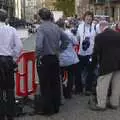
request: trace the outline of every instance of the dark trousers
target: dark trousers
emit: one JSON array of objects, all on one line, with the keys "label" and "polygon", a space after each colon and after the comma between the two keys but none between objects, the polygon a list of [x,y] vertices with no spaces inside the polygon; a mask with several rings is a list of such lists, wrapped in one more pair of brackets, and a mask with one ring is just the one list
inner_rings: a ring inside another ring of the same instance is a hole
[{"label": "dark trousers", "polygon": [[74,65],[72,65],[65,67],[61,67],[61,74],[63,83],[65,82],[64,77],[64,72],[67,72],[68,77],[67,82],[68,83],[64,85],[64,83],[63,86],[63,94],[65,98],[71,98],[72,96],[73,80],[74,78]]},{"label": "dark trousers", "polygon": [[75,86],[76,92],[83,92],[83,88],[84,86],[83,85],[82,74],[84,70],[86,70],[87,78],[86,76],[85,83],[85,90],[87,91],[91,91],[92,89],[92,83],[93,77],[93,73],[90,60],[91,56],[78,56],[80,61],[77,66],[77,70],[75,80]]},{"label": "dark trousers", "polygon": [[14,109],[15,101],[14,90],[13,89],[9,90],[11,89],[7,90],[0,90],[0,120],[4,120],[6,116],[8,119],[9,120],[13,120],[14,114]]},{"label": "dark trousers", "polygon": [[41,101],[41,108],[42,112],[46,113],[55,112],[59,111],[60,101],[60,86],[59,69],[59,65],[58,58],[54,55],[47,55],[49,56],[45,56],[41,59],[41,63],[43,64],[39,64],[39,60],[38,58],[38,62],[37,69],[40,83],[40,87]]},{"label": "dark trousers", "polygon": [[0,56],[0,120],[4,120],[5,119],[5,115],[8,119],[9,120],[13,120],[14,112],[15,99],[14,90],[14,66],[15,68],[14,64],[15,65],[12,59],[12,57],[8,56]]}]

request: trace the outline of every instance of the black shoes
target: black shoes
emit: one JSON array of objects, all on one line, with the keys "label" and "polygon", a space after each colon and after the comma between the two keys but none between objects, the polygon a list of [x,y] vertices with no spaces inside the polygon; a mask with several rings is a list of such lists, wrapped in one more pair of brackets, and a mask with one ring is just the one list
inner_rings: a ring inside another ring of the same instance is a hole
[{"label": "black shoes", "polygon": [[0,116],[0,120],[6,120],[5,117],[7,117],[7,120],[14,120],[14,117],[10,116]]},{"label": "black shoes", "polygon": [[109,104],[106,106],[110,109],[117,110],[118,108],[118,106],[114,106],[110,104]]},{"label": "black shoes", "polygon": [[118,108],[118,106],[114,106],[110,104],[106,105],[108,106],[104,108],[97,106],[97,104],[93,102],[92,104],[89,100],[88,105],[89,103],[89,108],[93,111],[105,111],[108,107],[110,109],[117,110]]},{"label": "black shoes", "polygon": [[58,113],[59,111],[59,107],[55,107],[55,108],[50,111],[51,110],[47,111],[49,110],[45,111],[39,110],[40,111],[35,111],[34,114],[46,116],[50,116]]},{"label": "black shoes", "polygon": [[56,114],[60,111],[59,110],[54,110],[56,111],[47,112],[43,112],[42,111],[40,112],[35,113],[38,115],[49,116]]},{"label": "black shoes", "polygon": [[90,108],[92,111],[105,111],[106,109],[107,108],[103,108],[96,105],[91,105]]}]

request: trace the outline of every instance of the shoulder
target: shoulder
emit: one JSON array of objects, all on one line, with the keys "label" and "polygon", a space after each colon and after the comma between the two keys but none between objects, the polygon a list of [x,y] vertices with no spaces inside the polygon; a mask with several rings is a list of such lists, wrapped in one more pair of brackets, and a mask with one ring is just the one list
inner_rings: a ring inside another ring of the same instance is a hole
[{"label": "shoulder", "polygon": [[77,31],[78,32],[82,32],[84,28],[84,22],[80,23],[82,24],[79,24]]},{"label": "shoulder", "polygon": [[15,28],[11,26],[6,26],[7,28],[11,30],[16,31],[16,28]]},{"label": "shoulder", "polygon": [[83,27],[84,26],[84,22],[83,22],[79,24],[78,27],[79,28]]},{"label": "shoulder", "polygon": [[6,26],[6,30],[7,29],[13,33],[16,34],[14,33],[18,33],[17,32],[16,28],[15,28],[11,26]]},{"label": "shoulder", "polygon": [[103,40],[103,33],[100,33],[96,35],[95,38],[95,43],[100,43],[98,42]]},{"label": "shoulder", "polygon": [[112,36],[110,37],[115,36],[119,35],[119,33],[118,32],[114,30],[109,28],[110,29],[106,29],[102,34],[104,35],[108,35],[108,37]]}]

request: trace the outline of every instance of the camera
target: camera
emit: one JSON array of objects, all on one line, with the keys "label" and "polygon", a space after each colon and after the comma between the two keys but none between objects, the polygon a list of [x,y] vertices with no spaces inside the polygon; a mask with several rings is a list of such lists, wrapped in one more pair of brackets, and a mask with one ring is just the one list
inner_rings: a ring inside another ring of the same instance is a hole
[{"label": "camera", "polygon": [[85,38],[82,43],[82,49],[85,51],[89,48],[90,44],[90,37],[85,37]]}]

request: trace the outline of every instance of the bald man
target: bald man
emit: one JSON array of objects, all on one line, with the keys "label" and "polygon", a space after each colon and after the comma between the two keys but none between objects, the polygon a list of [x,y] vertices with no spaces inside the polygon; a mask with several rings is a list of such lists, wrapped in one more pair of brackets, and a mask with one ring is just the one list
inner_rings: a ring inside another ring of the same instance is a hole
[{"label": "bald man", "polygon": [[97,98],[97,103],[96,105],[91,107],[92,110],[106,110],[107,97],[110,83],[112,83],[111,90],[111,94],[109,106],[110,108],[117,109],[119,105],[120,89],[120,54],[119,56],[120,50],[120,34],[116,32],[109,28],[108,24],[109,23],[105,21],[101,21],[99,25],[100,25],[100,27],[101,33],[96,36],[95,41],[93,56],[93,60],[92,64],[94,69],[96,65],[99,64],[99,76],[97,80],[96,94]]}]

